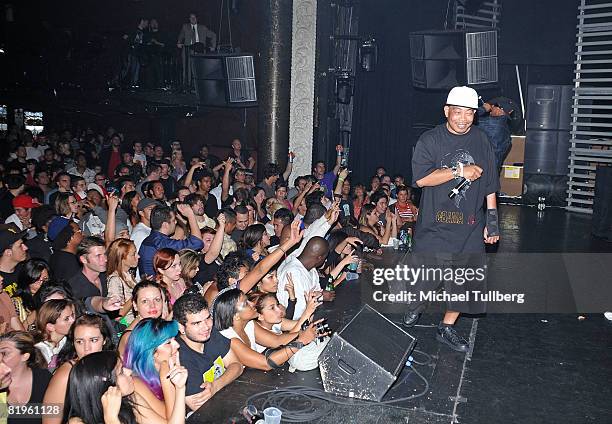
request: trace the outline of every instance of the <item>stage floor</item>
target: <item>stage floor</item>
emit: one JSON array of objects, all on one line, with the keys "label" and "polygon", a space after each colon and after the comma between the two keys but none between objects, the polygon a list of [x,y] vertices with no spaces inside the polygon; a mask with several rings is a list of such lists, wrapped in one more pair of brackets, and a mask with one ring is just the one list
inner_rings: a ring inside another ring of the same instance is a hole
[{"label": "stage floor", "polygon": [[[415,366],[429,382],[428,394],[414,400],[390,405],[372,404],[366,407],[355,407],[347,398],[347,405],[334,407],[331,414],[316,422],[325,423],[579,423],[612,423],[612,411],[609,407],[612,375],[612,325],[601,314],[583,315],[580,319],[577,313],[553,314],[528,314],[492,313],[476,318],[461,318],[457,325],[458,331],[473,343],[467,355],[454,352],[435,341],[435,328],[442,314],[430,310],[421,319],[416,327],[406,330],[418,340],[417,349],[432,355],[432,362],[426,366]],[[502,205],[500,209],[503,240],[496,250],[499,254],[534,252],[611,253],[612,244],[593,239],[590,235],[590,217],[566,212],[560,209],[548,209],[539,214],[535,208]],[[189,423],[211,423],[242,422],[240,412],[249,396],[279,387],[296,386],[322,387],[319,371],[289,373],[285,370],[265,372],[246,370],[240,378],[222,391],[190,417]],[[318,315],[326,316],[331,327],[338,330],[353,317],[363,305],[361,285],[364,281],[355,280],[338,287],[337,301],[326,306]],[[405,368],[383,400],[409,396],[424,389],[423,383]],[[385,253],[385,263],[399,260],[399,255],[393,251]],[[401,314],[386,312],[386,316],[398,324],[401,319]],[[604,279],[610,281],[609,273]],[[517,275],[508,275],[509,280]]]}]

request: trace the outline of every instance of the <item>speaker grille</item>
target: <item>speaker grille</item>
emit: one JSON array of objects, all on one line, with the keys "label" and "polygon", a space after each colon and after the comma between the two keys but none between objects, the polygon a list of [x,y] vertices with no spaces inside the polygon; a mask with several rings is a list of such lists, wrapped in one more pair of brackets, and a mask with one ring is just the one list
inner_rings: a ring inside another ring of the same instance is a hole
[{"label": "speaker grille", "polygon": [[229,79],[255,78],[253,62],[253,56],[233,56],[226,58],[226,63],[227,75]]},{"label": "speaker grille", "polygon": [[229,99],[230,103],[248,102],[257,100],[255,79],[228,79]]},{"label": "speaker grille", "polygon": [[468,85],[477,84],[493,83],[498,81],[498,74],[497,57],[487,57],[489,58],[469,59],[467,61],[467,77]]},{"label": "speaker grille", "polygon": [[486,31],[484,32],[470,32],[466,33],[466,51],[467,59],[497,56],[497,31]]}]

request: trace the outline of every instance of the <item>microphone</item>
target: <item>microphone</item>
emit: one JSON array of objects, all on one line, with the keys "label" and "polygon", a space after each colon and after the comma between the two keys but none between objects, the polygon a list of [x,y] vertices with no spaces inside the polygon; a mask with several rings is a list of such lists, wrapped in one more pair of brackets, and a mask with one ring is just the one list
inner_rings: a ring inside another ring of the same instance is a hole
[{"label": "microphone", "polygon": [[462,189],[466,187],[467,186],[469,186],[470,182],[468,179],[462,177],[460,181],[457,184],[448,194],[449,199],[452,199],[460,193]]}]

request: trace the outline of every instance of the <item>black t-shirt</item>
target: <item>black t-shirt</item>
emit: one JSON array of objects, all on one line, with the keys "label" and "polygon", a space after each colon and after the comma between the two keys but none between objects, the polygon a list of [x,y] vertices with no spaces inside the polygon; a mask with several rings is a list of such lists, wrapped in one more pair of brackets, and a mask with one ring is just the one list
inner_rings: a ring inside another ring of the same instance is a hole
[{"label": "black t-shirt", "polygon": [[[33,368],[32,371],[32,389],[30,398],[27,403],[32,404],[41,404],[46,390],[52,377],[51,373],[47,369]],[[7,424],[40,424],[41,420],[40,418],[23,418],[8,418]]]},{"label": "black t-shirt", "polygon": [[0,218],[3,222],[11,215],[15,212],[12,203],[12,201],[15,197],[11,192],[3,188],[0,192]]},{"label": "black t-shirt", "polygon": [[217,156],[209,154],[205,159],[201,156],[199,157],[200,161],[204,162],[207,169],[212,169],[220,163],[220,159]]},{"label": "black t-shirt", "polygon": [[220,266],[214,261],[210,264],[208,264],[202,259],[199,266],[199,270],[194,277],[193,281],[201,284],[202,285],[209,281],[213,281],[216,274]]},{"label": "black t-shirt", "polygon": [[55,191],[49,196],[49,200],[48,204],[51,205],[55,205],[55,201],[60,192],[59,191]]},{"label": "black t-shirt", "polygon": [[92,284],[82,272],[79,272],[71,278],[68,282],[72,290],[73,296],[77,299],[82,300],[97,296],[107,296],[108,292],[106,273],[100,273],[101,291],[93,284]]},{"label": "black t-shirt", "polygon": [[28,247],[28,251],[30,258],[35,258],[42,259],[49,263],[52,254],[51,243],[49,240],[47,240],[44,234],[38,234],[33,238],[25,241],[26,246]]},{"label": "black t-shirt", "polygon": [[214,328],[212,328],[210,337],[204,344],[204,348],[203,353],[192,350],[183,340],[181,335],[175,339],[180,344],[180,355],[181,363],[188,371],[188,376],[186,386],[186,395],[189,396],[200,392],[204,389],[199,388],[204,381],[204,374],[210,370],[210,378],[217,379],[225,370],[222,359],[229,352],[231,341],[220,334],[219,331]]},{"label": "black t-shirt", "polygon": [[280,244],[280,238],[275,235],[274,235],[270,237],[270,246],[276,246]]},{"label": "black t-shirt", "polygon": [[[249,166],[249,159],[252,155],[246,150],[241,149],[239,158],[243,165],[247,167]],[[233,150],[232,150],[228,157],[231,157],[235,159],[238,158],[238,157]]]},{"label": "black t-shirt", "polygon": [[175,193],[178,188],[178,184],[175,179],[171,176],[168,176],[170,177],[163,179],[165,178],[160,177],[160,181],[162,185],[164,188],[164,190],[166,197],[170,197],[173,193]]},{"label": "black t-shirt", "polygon": [[416,224],[413,245],[413,252],[479,253],[484,251],[483,232],[485,224],[484,204],[486,196],[499,190],[499,177],[496,171],[495,156],[485,133],[473,126],[466,134],[456,135],[449,132],[444,123],[423,134],[418,140],[412,159],[413,184],[440,168],[450,168],[460,162],[466,165],[475,164],[483,169],[482,176],[452,199],[448,197],[449,192],[457,185],[458,181],[454,179],[446,183],[432,187],[424,187],[422,191],[420,210]]},{"label": "black t-shirt", "polygon": [[206,200],[204,202],[204,208],[205,214],[209,217],[213,219],[217,217],[218,213],[219,213],[217,200],[216,196],[210,193],[209,193]]},{"label": "black t-shirt", "polygon": [[74,254],[60,250],[57,250],[51,255],[49,264],[55,279],[59,281],[67,281],[76,275],[80,274],[81,268],[80,264],[77,258]]},{"label": "black t-shirt", "polygon": [[23,263],[19,263],[12,273],[9,273],[0,271],[0,274],[3,278],[3,283],[4,291],[12,298],[17,289],[17,279]]}]

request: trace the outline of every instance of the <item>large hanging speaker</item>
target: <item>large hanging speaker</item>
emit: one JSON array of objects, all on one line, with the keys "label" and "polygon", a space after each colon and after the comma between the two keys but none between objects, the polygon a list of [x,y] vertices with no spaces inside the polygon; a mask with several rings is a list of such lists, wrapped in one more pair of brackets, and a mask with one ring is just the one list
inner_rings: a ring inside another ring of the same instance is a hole
[{"label": "large hanging speaker", "polygon": [[364,305],[354,318],[339,332],[334,334],[325,349],[319,357],[319,367],[325,391],[341,396],[380,401],[392,385],[403,368],[409,355],[416,345],[416,339],[368,305]]},{"label": "large hanging speaker", "polygon": [[489,31],[469,32],[463,31],[426,31],[410,33],[410,44],[412,68],[412,80],[415,87],[430,89],[447,89],[459,85],[477,85],[492,84],[498,82],[497,45],[497,31]]},{"label": "large hanging speaker", "polygon": [[527,129],[546,130],[570,130],[571,121],[573,86],[569,85],[529,85],[528,90],[527,123]]},{"label": "large hanging speaker", "polygon": [[526,135],[525,146],[524,168],[525,174],[567,175],[568,171],[569,161],[570,133],[568,131],[544,130],[528,130]]},{"label": "large hanging speaker", "polygon": [[592,234],[596,236],[612,242],[612,167],[602,166],[598,166],[596,173],[596,178],[593,205]]},{"label": "large hanging speaker", "polygon": [[206,106],[225,106],[236,107],[255,106],[257,102],[255,75],[252,55],[203,55],[197,54],[191,56],[195,86],[199,104]]}]

